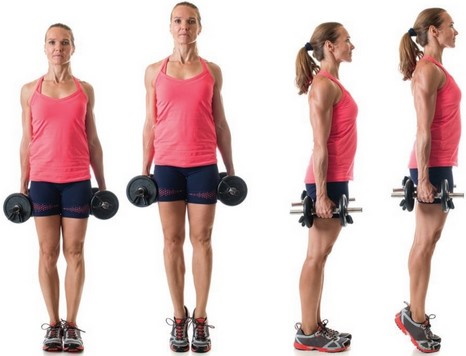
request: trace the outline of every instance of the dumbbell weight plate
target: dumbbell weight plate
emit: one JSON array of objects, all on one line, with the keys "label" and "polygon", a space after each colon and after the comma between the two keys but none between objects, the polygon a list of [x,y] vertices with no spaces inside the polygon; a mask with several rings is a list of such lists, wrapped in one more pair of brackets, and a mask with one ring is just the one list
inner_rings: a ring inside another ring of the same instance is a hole
[{"label": "dumbbell weight plate", "polygon": [[448,180],[446,179],[441,182],[440,189],[440,196],[441,208],[444,213],[448,213],[450,209],[449,200],[449,193],[450,195]]},{"label": "dumbbell weight plate", "polygon": [[32,205],[30,199],[25,195],[21,193],[15,193],[10,195],[5,199],[3,207],[4,213],[7,218],[11,221],[15,223],[22,223],[26,221],[31,217],[32,213]]},{"label": "dumbbell weight plate", "polygon": [[304,221],[306,227],[311,228],[313,224],[314,217],[313,215],[314,207],[314,203],[312,199],[308,196],[306,195],[303,200],[303,223]]},{"label": "dumbbell weight plate", "polygon": [[339,201],[339,205],[338,210],[339,208],[339,213],[340,225],[344,227],[347,223],[346,217],[347,215],[347,210],[348,202],[347,198],[345,194],[344,194],[340,197]]},{"label": "dumbbell weight plate", "polygon": [[248,190],[245,181],[241,178],[237,176],[224,176],[221,180],[217,188],[218,199],[226,205],[230,206],[234,206],[239,204],[244,201],[247,195]]},{"label": "dumbbell weight plate", "polygon": [[96,218],[104,220],[112,218],[117,212],[119,208],[119,203],[118,199],[115,194],[109,191],[99,191],[94,194],[91,200],[91,214],[95,216]]},{"label": "dumbbell weight plate", "polygon": [[414,206],[414,184],[412,179],[408,178],[405,182],[403,190],[404,192],[404,207],[405,205],[407,211],[411,212],[413,210]]},{"label": "dumbbell weight plate", "polygon": [[131,179],[127,186],[126,193],[128,200],[134,205],[138,207],[146,207],[152,204],[157,200],[158,194],[158,189],[156,183],[149,176],[141,175],[135,177]]}]

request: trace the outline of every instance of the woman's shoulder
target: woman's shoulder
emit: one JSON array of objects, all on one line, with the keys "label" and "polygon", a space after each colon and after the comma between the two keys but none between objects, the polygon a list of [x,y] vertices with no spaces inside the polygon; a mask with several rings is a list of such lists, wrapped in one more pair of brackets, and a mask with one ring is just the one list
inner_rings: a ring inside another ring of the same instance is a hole
[{"label": "woman's shoulder", "polygon": [[21,98],[27,100],[27,101],[31,98],[32,94],[37,86],[40,79],[41,81],[42,77],[40,77],[30,82],[23,84],[23,86],[21,88]]},{"label": "woman's shoulder", "polygon": [[438,65],[431,61],[427,60],[421,60],[417,63],[414,73],[413,71],[412,82],[415,83],[423,82],[429,85],[435,84],[438,86],[444,81],[445,75],[442,69]]},{"label": "woman's shoulder", "polygon": [[164,58],[164,59],[158,61],[150,64],[146,67],[146,72],[150,72],[155,73],[159,71],[165,61],[167,61],[168,58]]},{"label": "woman's shoulder", "polygon": [[338,92],[341,90],[340,89],[337,83],[326,75],[316,75],[312,81],[311,90],[315,90],[322,91],[328,93],[334,92]]}]

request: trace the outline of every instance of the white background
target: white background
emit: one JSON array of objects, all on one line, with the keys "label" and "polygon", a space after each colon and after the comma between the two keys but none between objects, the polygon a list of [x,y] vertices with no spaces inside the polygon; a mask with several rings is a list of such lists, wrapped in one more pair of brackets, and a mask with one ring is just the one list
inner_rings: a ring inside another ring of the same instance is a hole
[{"label": "white background", "polygon": [[[414,213],[401,212],[397,200],[390,198],[391,189],[401,184],[414,138],[415,120],[410,89],[397,70],[399,38],[413,25],[417,14],[426,7],[441,6],[450,12],[458,30],[457,48],[444,50],[444,65],[466,91],[465,55],[466,7],[462,1],[377,1],[347,0],[319,1],[214,1],[198,0],[203,26],[198,45],[201,56],[220,65],[224,76],[223,102],[232,133],[236,173],[247,181],[250,190],[247,200],[237,208],[218,205],[214,234],[214,270],[209,306],[209,322],[214,325],[212,355],[299,355],[293,348],[294,325],[300,318],[298,279],[307,244],[307,231],[297,223],[298,216],[288,215],[290,203],[299,199],[312,144],[306,96],[298,96],[294,83],[294,63],[297,52],[310,37],[316,25],[328,21],[343,22],[354,42],[353,63],[340,65],[340,78],[359,105],[358,127],[359,137],[354,180],[350,185],[350,194],[365,213],[353,215],[355,224],[344,229],[327,264],[322,313],[336,330],[353,332],[353,343],[346,355],[409,356],[419,354],[396,327],[392,319],[408,299],[407,259],[414,228]],[[128,180],[142,171],[142,129],[145,112],[144,71],[147,65],[168,55],[173,50],[168,18],[175,1],[51,1],[18,0],[0,5],[1,64],[0,69],[0,106],[1,198],[19,189],[19,146],[21,131],[19,94],[21,86],[45,73],[48,65],[43,51],[44,33],[51,23],[62,22],[72,27],[77,42],[72,66],[74,75],[91,83],[95,89],[97,126],[104,150],[107,186],[120,197],[120,212],[111,221],[90,220],[86,245],[87,277],[78,323],[84,329],[85,355],[168,355],[169,328],[164,321],[173,314],[163,267],[161,227],[156,206],[138,210],[126,200],[125,190]],[[0,355],[41,355],[42,322],[49,322],[37,278],[38,247],[33,220],[18,226],[2,218],[0,222]],[[464,202],[457,198],[434,257],[431,284],[427,300],[428,312],[438,314],[432,329],[443,338],[442,356],[458,355],[464,348],[464,270]],[[192,311],[194,300],[189,258],[192,250],[186,242],[187,276],[186,304]],[[458,191],[465,191],[464,144],[460,148],[460,165],[454,171]],[[64,263],[60,259],[60,272],[63,277]]]}]

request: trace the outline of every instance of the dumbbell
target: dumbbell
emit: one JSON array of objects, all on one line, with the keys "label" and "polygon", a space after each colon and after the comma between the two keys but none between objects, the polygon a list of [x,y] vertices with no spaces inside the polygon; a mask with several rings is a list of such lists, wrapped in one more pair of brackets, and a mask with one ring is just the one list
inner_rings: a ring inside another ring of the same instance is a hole
[{"label": "dumbbell", "polygon": [[[138,207],[146,207],[157,201],[158,195],[158,188],[156,183],[150,176],[140,175],[131,179],[127,185],[126,194],[129,201],[134,205]],[[227,176],[226,173],[220,173],[220,181],[217,187],[217,196],[220,201],[226,205],[233,206],[237,205],[244,201],[247,195],[247,186],[243,179],[237,176]]]},{"label": "dumbbell", "polygon": [[[289,214],[302,214],[298,222],[309,228],[312,227],[314,219],[316,216],[315,205],[312,199],[308,196],[306,191],[303,191],[301,195],[301,202],[297,203],[292,203],[292,207],[301,206],[303,207],[300,209],[291,209]],[[340,197],[338,207],[335,208],[332,213],[334,218],[339,218],[341,226],[345,226],[353,223],[353,218],[348,214],[351,212],[362,212],[362,208],[358,207],[348,207],[348,199],[345,194]],[[353,201],[354,199],[350,197],[349,201]]]},{"label": "dumbbell", "polygon": [[5,215],[7,219],[15,223],[22,223],[26,221],[31,217],[32,213],[32,204],[28,196],[22,193],[13,193],[8,196],[5,200],[3,206],[3,210]]},{"label": "dumbbell", "polygon": [[[403,210],[412,211],[414,207],[414,200],[417,196],[416,188],[412,179],[405,176],[402,182],[402,188],[394,188],[391,197],[399,198],[403,198],[400,203]],[[453,197],[464,198],[464,193],[454,193],[450,192],[449,188],[449,184],[447,178],[441,182],[440,187],[440,192],[436,193],[435,199],[439,199],[441,204],[441,208],[444,213],[447,213],[450,209],[454,209],[454,205],[452,199]]]},{"label": "dumbbell", "polygon": [[[98,188],[92,188],[92,197],[90,203],[90,213],[97,218],[103,220],[111,218],[117,213],[119,206],[118,199],[115,194],[109,191],[99,191]],[[3,205],[3,210],[7,219],[15,223],[22,223],[27,221],[32,215],[32,204],[30,199],[27,195],[20,193],[13,193],[6,198]]]},{"label": "dumbbell", "polygon": [[217,188],[217,195],[219,200],[224,204],[228,206],[234,206],[238,205],[244,201],[247,195],[248,191],[247,185],[243,179],[238,176],[229,176],[223,171],[220,175],[220,181]]},{"label": "dumbbell", "polygon": [[117,212],[119,208],[119,201],[116,195],[110,191],[106,190],[102,191],[99,191],[98,188],[92,188],[93,195],[90,202],[90,213],[97,218],[103,220],[109,219],[113,217]]}]

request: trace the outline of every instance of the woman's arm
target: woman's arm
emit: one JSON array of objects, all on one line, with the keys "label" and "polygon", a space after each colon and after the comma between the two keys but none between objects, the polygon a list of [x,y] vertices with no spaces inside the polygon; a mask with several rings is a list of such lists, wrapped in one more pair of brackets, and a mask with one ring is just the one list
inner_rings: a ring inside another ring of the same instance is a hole
[{"label": "woman's arm", "polygon": [[333,107],[341,93],[341,90],[327,78],[316,78],[311,88],[309,95],[310,118],[313,131],[313,165],[316,184],[316,215],[323,218],[331,218],[334,204],[329,198],[327,192],[327,186],[328,152],[327,145],[332,123]]},{"label": "woman's arm", "polygon": [[154,133],[156,122],[156,108],[155,87],[155,83],[154,83],[156,75],[160,69],[160,62],[151,65],[147,67],[144,80],[146,91],[146,116],[143,131],[143,160],[142,175],[150,175],[150,171],[154,155],[154,149],[153,145],[154,139]]},{"label": "woman's arm", "polygon": [[35,82],[24,85],[23,88],[22,86],[20,99],[22,110],[22,137],[20,145],[20,166],[21,170],[20,187],[20,193],[27,194],[28,190],[30,174],[30,165],[29,158],[30,152],[29,150],[32,138],[31,115],[30,105],[29,101],[35,86]]},{"label": "woman's arm", "polygon": [[217,144],[228,175],[235,175],[235,172],[232,155],[231,134],[226,118],[223,103],[221,92],[223,83],[221,68],[213,63],[209,63],[209,67],[215,79],[212,107],[215,124],[217,139]]},{"label": "woman's arm", "polygon": [[420,62],[413,77],[412,88],[417,119],[416,145],[415,147],[418,169],[417,199],[422,202],[433,202],[436,194],[436,190],[429,181],[429,161],[431,150],[431,127],[436,107],[437,92],[445,78],[443,73],[432,63]]},{"label": "woman's arm", "polygon": [[97,132],[94,114],[94,106],[95,100],[94,95],[94,91],[91,85],[85,82],[80,82],[88,98],[86,117],[86,131],[90,157],[90,163],[94,173],[95,178],[97,182],[99,190],[106,190],[106,184],[104,175],[103,160],[103,151]]}]

